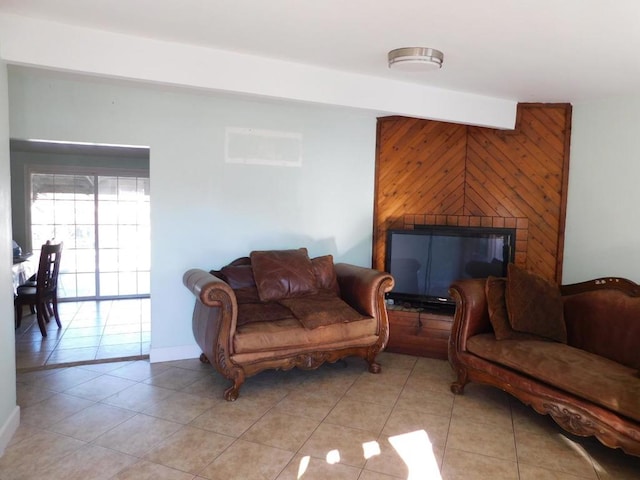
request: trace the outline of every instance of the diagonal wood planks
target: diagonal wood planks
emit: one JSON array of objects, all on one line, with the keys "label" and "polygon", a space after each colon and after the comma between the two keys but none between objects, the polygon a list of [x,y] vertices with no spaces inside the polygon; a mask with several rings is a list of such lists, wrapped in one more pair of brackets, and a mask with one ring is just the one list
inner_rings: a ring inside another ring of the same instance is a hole
[{"label": "diagonal wood planks", "polygon": [[403,117],[388,117],[379,119],[376,167],[373,262],[375,268],[384,269],[385,239],[387,230],[392,227],[412,227],[405,219],[423,215],[439,223],[456,224],[476,218],[482,223],[496,223],[496,219],[528,220],[527,229],[518,231],[520,252],[517,258],[525,267],[550,279],[560,282],[567,192],[568,152],[571,123],[571,106],[567,104],[520,104],[516,129],[511,132]]}]

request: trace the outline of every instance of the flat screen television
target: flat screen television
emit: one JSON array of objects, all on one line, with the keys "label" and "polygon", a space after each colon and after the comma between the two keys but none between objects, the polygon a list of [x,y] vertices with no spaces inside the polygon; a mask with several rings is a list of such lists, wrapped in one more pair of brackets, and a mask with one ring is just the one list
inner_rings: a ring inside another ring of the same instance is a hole
[{"label": "flat screen television", "polygon": [[515,229],[501,228],[461,227],[421,225],[412,230],[388,230],[385,269],[394,277],[395,287],[386,295],[396,303],[405,304],[415,307],[452,309],[455,303],[448,291],[449,287],[456,279],[481,278],[491,276],[506,276],[508,262],[514,261]]}]

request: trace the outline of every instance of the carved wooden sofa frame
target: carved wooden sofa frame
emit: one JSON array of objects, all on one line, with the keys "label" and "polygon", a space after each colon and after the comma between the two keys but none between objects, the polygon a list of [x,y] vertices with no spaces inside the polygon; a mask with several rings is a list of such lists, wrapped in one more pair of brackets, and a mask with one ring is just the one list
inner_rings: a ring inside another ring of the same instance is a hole
[{"label": "carved wooden sofa frame", "polygon": [[[640,422],[622,415],[512,369],[485,359],[468,351],[466,342],[473,336],[494,331],[489,320],[483,279],[457,281],[449,289],[457,304],[447,355],[457,377],[450,387],[453,394],[462,394],[467,382],[475,382],[493,386],[501,389],[533,408],[537,413],[550,415],[559,426],[570,433],[584,437],[593,436],[606,446],[621,449],[629,454],[640,456]],[[562,297],[602,289],[620,290],[630,297],[640,297],[640,286],[628,280],[620,278],[608,278],[561,286]],[[637,375],[630,380],[640,382]],[[640,409],[640,398],[637,403]]]},{"label": "carved wooden sofa frame", "polygon": [[389,327],[384,294],[393,288],[393,279],[389,274],[371,269],[338,262],[335,267],[342,300],[363,314],[376,320],[375,335],[338,342],[320,343],[302,348],[282,348],[274,351],[258,352],[248,361],[246,353],[241,357],[235,350],[234,338],[237,334],[237,305],[235,292],[225,281],[201,269],[190,269],[183,275],[183,283],[196,297],[192,321],[194,337],[202,351],[200,361],[211,363],[219,373],[233,383],[224,393],[224,398],[229,401],[237,399],[240,389],[246,378],[268,369],[288,370],[297,367],[303,369],[315,369],[327,361],[332,363],[349,356],[361,357],[368,362],[370,373],[379,373],[382,367],[376,361],[376,356],[388,343]]}]

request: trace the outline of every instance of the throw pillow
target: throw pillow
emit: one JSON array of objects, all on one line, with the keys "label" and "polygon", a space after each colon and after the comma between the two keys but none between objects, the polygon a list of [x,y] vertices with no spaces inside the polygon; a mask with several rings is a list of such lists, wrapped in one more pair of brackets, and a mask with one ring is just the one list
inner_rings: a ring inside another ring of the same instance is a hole
[{"label": "throw pillow", "polygon": [[240,265],[238,266],[226,266],[222,268],[220,272],[223,278],[229,285],[233,289],[247,288],[255,286],[255,282],[251,265]]},{"label": "throw pillow", "polygon": [[271,322],[294,318],[292,312],[284,306],[276,302],[271,302],[267,303],[238,303],[237,326],[239,327],[247,324],[261,322]]},{"label": "throw pillow", "polygon": [[253,272],[260,300],[264,302],[310,294],[317,292],[316,281],[311,261],[305,248],[294,250],[253,251],[250,255]]},{"label": "throw pillow", "polygon": [[505,295],[509,323],[514,330],[543,337],[563,343],[567,343],[567,332],[564,319],[563,304],[559,288],[541,277],[525,270],[513,264],[509,264]]},{"label": "throw pillow", "polygon": [[316,283],[318,288],[332,291],[339,295],[340,293],[336,272],[334,266],[332,255],[326,255],[324,256],[318,257],[311,259],[313,269],[316,279]]},{"label": "throw pillow", "polygon": [[313,329],[337,323],[343,323],[361,320],[366,318],[333,293],[328,291],[317,294],[292,298],[281,299],[278,303],[287,307],[306,329]]},{"label": "throw pillow", "polygon": [[487,300],[489,319],[494,331],[495,336],[497,340],[516,339],[540,339],[539,337],[525,333],[514,331],[509,322],[505,297],[506,285],[506,279],[502,277],[497,277],[489,276],[485,284],[485,292]]}]

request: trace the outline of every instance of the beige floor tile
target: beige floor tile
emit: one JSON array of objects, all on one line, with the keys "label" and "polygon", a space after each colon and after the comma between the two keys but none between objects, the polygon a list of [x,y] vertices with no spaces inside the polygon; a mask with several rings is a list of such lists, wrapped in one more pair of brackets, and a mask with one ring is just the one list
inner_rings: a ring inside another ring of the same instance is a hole
[{"label": "beige floor tile", "polygon": [[91,336],[75,337],[67,337],[66,335],[61,339],[60,339],[57,345],[57,348],[62,349],[69,349],[91,347],[98,347],[100,343],[101,339],[100,335]]},{"label": "beige floor tile", "polygon": [[450,384],[455,379],[455,375],[448,361],[446,360],[436,359],[424,357],[417,357],[416,363],[412,373],[426,375],[440,380],[445,384]]},{"label": "beige floor tile", "polygon": [[311,419],[307,417],[294,416],[276,412],[268,412],[242,435],[242,439],[248,441],[295,452],[305,443],[319,424],[319,421]]},{"label": "beige floor tile", "polygon": [[[405,375],[401,375],[402,382],[394,382],[392,377],[386,381],[379,381],[383,374],[378,375],[362,376],[356,380],[346,393],[346,397],[387,406],[393,406],[397,400],[403,388]],[[401,370],[400,372],[407,372]]]},{"label": "beige floor tile", "polygon": [[396,367],[391,365],[387,365],[377,374],[372,374],[370,373],[361,375],[358,379],[358,381],[367,381],[375,383],[381,383],[403,387],[411,373],[411,369],[400,366]]},{"label": "beige floor tile", "polygon": [[293,456],[293,452],[241,440],[238,440],[219,456],[198,475],[211,480],[273,480],[283,470]]},{"label": "beige floor tile", "polygon": [[441,416],[450,416],[453,408],[454,398],[455,397],[452,393],[442,389],[439,392],[434,390],[430,391],[419,388],[405,386],[399,397],[396,405],[405,408]]},{"label": "beige floor tile", "polygon": [[351,364],[345,368],[338,365],[324,365],[317,370],[306,372],[305,380],[295,388],[310,392],[331,392],[337,396],[342,396],[354,383],[358,379],[364,375],[373,375],[367,372],[365,362],[356,366]]},{"label": "beige floor tile", "polygon": [[327,423],[365,430],[374,434],[377,436],[381,431],[391,411],[391,407],[380,404],[370,403],[367,401],[358,400],[352,397],[345,397],[339,401],[324,421]]},{"label": "beige floor tile", "polygon": [[59,343],[59,342],[44,341],[36,339],[32,341],[26,341],[16,342],[15,348],[16,354],[34,354],[53,351]]},{"label": "beige floor tile", "polygon": [[485,385],[471,383],[465,387],[464,394],[460,395],[455,395],[456,403],[471,407],[477,407],[485,409],[493,408],[502,410],[506,409],[510,409],[510,405],[512,397],[505,392],[497,388]]},{"label": "beige floor tile", "polygon": [[146,380],[164,371],[170,367],[167,365],[157,363],[152,364],[147,360],[138,360],[140,361],[126,362],[116,369],[109,372],[111,375],[139,382]]},{"label": "beige floor tile", "polygon": [[42,386],[40,384],[42,379],[48,376],[57,373],[63,369],[59,369],[52,368],[50,369],[41,369],[30,371],[25,372],[17,371],[16,375],[16,379],[17,383],[29,385],[33,384],[38,386]]},{"label": "beige floor tile", "polygon": [[414,390],[420,390],[424,392],[434,392],[440,395],[451,395],[450,386],[450,381],[444,381],[435,374],[431,372],[427,372],[420,370],[414,370],[407,379],[405,386],[406,388]]},{"label": "beige floor tile", "polygon": [[86,347],[82,348],[58,349],[53,351],[47,360],[48,364],[61,364],[94,360],[96,358],[96,354],[98,347]]},{"label": "beige floor tile", "polygon": [[391,413],[382,431],[382,435],[389,437],[406,434],[418,430],[424,430],[428,436],[432,444],[444,446],[446,442],[450,424],[450,418],[408,409],[401,407],[397,407]]},{"label": "beige floor tile", "polygon": [[116,361],[108,360],[110,361],[94,362],[87,364],[80,365],[79,368],[95,372],[102,374],[106,373],[110,373],[113,371],[134,362],[130,361]]},{"label": "beige floor tile", "polygon": [[[67,328],[64,334],[64,338],[70,339],[75,338],[90,337],[102,335],[104,329],[104,325],[95,325],[91,326],[85,326],[74,328]],[[80,322],[76,323],[74,320],[74,325],[80,325]]]},{"label": "beige floor tile", "polygon": [[16,383],[17,406],[18,405],[23,408],[33,405],[56,394],[57,392],[31,384],[26,384]]},{"label": "beige floor tile", "polygon": [[204,371],[208,373],[212,373],[215,372],[214,367],[210,364],[202,362],[197,358],[189,358],[191,359],[186,359],[164,362],[156,364],[154,365],[159,365],[168,368],[172,367],[181,368],[199,371]]},{"label": "beige floor tile", "polygon": [[137,383],[102,400],[101,403],[107,404],[135,411],[140,412],[151,405],[166,398],[175,392],[169,389],[157,387],[142,383]]},{"label": "beige floor tile", "polygon": [[84,399],[64,394],[58,393],[40,402],[28,407],[21,409],[21,420],[24,424],[42,428],[46,428],[92,405],[94,402]]},{"label": "beige floor tile", "polygon": [[581,477],[562,472],[550,470],[525,464],[519,462],[519,480],[585,480],[592,477]]},{"label": "beige floor tile", "polygon": [[129,456],[109,449],[93,445],[86,445],[54,463],[47,469],[46,476],[51,479],[82,480],[90,479],[95,480],[107,480],[122,470],[138,461],[136,457]]},{"label": "beige floor tile", "polygon": [[196,371],[188,369],[170,367],[144,381],[145,383],[160,387],[176,390],[182,389],[202,378],[205,374],[200,371]]},{"label": "beige floor tile", "polygon": [[333,463],[339,463],[362,468],[366,461],[365,453],[366,453],[365,447],[372,442],[376,442],[376,436],[367,431],[329,424],[321,424],[314,432],[301,448],[298,453],[302,455],[309,455],[313,457]]},{"label": "beige floor tile", "polygon": [[[231,382],[216,372],[210,372],[208,375],[180,390],[186,393],[207,396],[213,398],[219,399],[223,398],[224,392],[231,384]],[[241,399],[245,396],[243,390]]]},{"label": "beige floor tile", "polygon": [[205,412],[191,422],[189,425],[225,435],[239,437],[264,415],[265,411],[256,411],[250,408],[246,408],[239,399],[234,402],[229,402],[222,400],[213,408]]},{"label": "beige floor tile", "polygon": [[97,438],[94,443],[129,455],[140,456],[144,455],[182,427],[180,424],[140,414],[136,415]]},{"label": "beige floor tile", "polygon": [[199,473],[229,446],[236,439],[193,427],[186,426],[173,434],[152,450],[145,455],[145,459],[155,463],[162,464],[175,469],[195,474]]},{"label": "beige floor tile", "polygon": [[330,464],[323,460],[307,456],[296,456],[289,464],[286,468],[277,478],[277,480],[296,480],[300,479],[309,480],[357,480],[361,472],[359,468],[347,465],[339,464]]},{"label": "beige floor tile", "polygon": [[141,335],[140,330],[132,333],[108,334],[103,335],[100,339],[99,346],[109,346],[125,344],[141,343]]},{"label": "beige floor tile", "polygon": [[[444,480],[463,478],[538,480],[640,480],[640,459],[603,446],[594,439],[583,439],[567,435],[548,416],[540,415],[498,389],[470,383],[462,396],[455,396],[449,390],[452,374],[446,361],[384,353],[379,357],[384,366],[382,375],[371,375],[362,359],[348,359],[344,364],[324,365],[316,370],[267,371],[247,379],[236,402],[226,402],[221,396],[228,383],[209,365],[203,365],[197,359],[151,364],[147,361],[122,361],[34,371],[18,371],[16,377],[17,396],[21,409],[21,423],[0,461],[0,480],[42,478],[54,470],[56,477],[161,479],[296,478],[300,470],[306,472],[302,478],[355,478],[362,480],[406,479],[410,472],[424,479],[424,470],[438,466]],[[16,331],[22,342],[35,342],[38,336]],[[384,397],[393,387],[402,391],[394,402]],[[66,390],[87,395],[88,399],[66,394]],[[88,310],[86,324],[97,321]],[[372,403],[366,397],[377,396],[380,403]],[[56,342],[54,335],[45,340]],[[113,476],[123,461],[125,465]]]},{"label": "beige floor tile", "polygon": [[9,442],[8,447],[12,446],[33,435],[42,431],[42,429],[38,427],[30,426],[24,423],[21,423],[18,428]]},{"label": "beige floor tile", "polygon": [[64,393],[94,401],[99,401],[111,396],[116,393],[128,387],[135,385],[135,382],[105,374],[64,391]]},{"label": "beige floor tile", "polygon": [[52,369],[52,374],[40,379],[37,383],[38,386],[59,392],[62,392],[66,390],[98,377],[100,374],[96,372],[89,371],[79,367],[69,367],[71,368]]},{"label": "beige floor tile", "polygon": [[182,392],[173,392],[171,395],[150,405],[142,411],[142,413],[178,423],[187,424],[211,408],[216,404],[215,400],[207,397],[203,397]]},{"label": "beige floor tile", "polygon": [[[378,440],[379,453],[372,450],[366,463],[364,469],[368,471],[405,479],[410,478],[436,478],[443,456],[444,448],[430,443],[428,437],[418,430],[406,434],[390,437],[382,435]],[[409,477],[410,474],[415,476]]]},{"label": "beige floor tile", "polygon": [[194,475],[174,469],[162,465],[149,462],[144,460],[136,463],[131,466],[121,470],[118,474],[113,477],[113,480],[192,480]]},{"label": "beige floor tile", "polygon": [[411,355],[407,355],[385,352],[381,352],[377,357],[377,361],[381,364],[383,370],[387,368],[401,369],[412,370],[416,364],[417,360],[417,357]]},{"label": "beige floor tile", "polygon": [[339,398],[327,392],[321,393],[309,393],[302,390],[297,390],[290,393],[277,404],[274,407],[274,411],[312,418],[321,422],[336,404]]},{"label": "beige floor tile", "polygon": [[588,454],[581,445],[561,434],[547,435],[542,435],[526,433],[516,435],[517,445],[517,457],[519,462],[525,464],[596,480],[597,476],[590,458]]},{"label": "beige floor tile", "polygon": [[84,442],[50,432],[40,431],[5,449],[5,453],[0,459],[0,472],[2,480],[21,480],[33,478],[44,478],[48,469],[61,458],[68,455],[84,446]]},{"label": "beige floor tile", "polygon": [[131,411],[106,405],[98,404],[94,404],[76,413],[49,427],[48,430],[88,442],[93,440],[107,431],[132,417],[135,413]]},{"label": "beige floor tile", "polygon": [[253,381],[253,377],[250,377],[241,388],[240,392],[240,396],[236,402],[239,400],[245,403],[249,402],[260,408],[268,409],[274,406],[296,387],[292,387],[291,389],[283,387],[281,382],[277,381],[270,383],[263,381]]},{"label": "beige floor tile", "polygon": [[97,348],[95,359],[116,358],[138,357],[142,354],[140,340],[134,343],[106,345],[102,344]]},{"label": "beige floor tile", "polygon": [[358,480],[395,480],[403,477],[396,477],[389,475],[377,472],[367,470],[363,470]]},{"label": "beige floor tile", "polygon": [[484,402],[475,398],[471,400],[465,395],[460,395],[455,397],[452,413],[452,417],[458,419],[474,423],[485,424],[512,431],[513,427],[513,423],[511,411],[509,404],[504,405],[491,402],[482,403]]},{"label": "beige floor tile", "polygon": [[44,366],[51,354],[51,352],[46,351],[44,352],[31,353],[29,352],[16,354],[16,369],[26,369],[40,367]]},{"label": "beige floor tile", "polygon": [[514,431],[516,435],[526,433],[546,435],[556,434],[561,431],[560,427],[556,424],[550,416],[538,414],[533,408],[529,407],[514,399],[511,403],[511,408]]},{"label": "beige floor tile", "polygon": [[447,448],[473,453],[515,462],[516,460],[516,451],[513,432],[512,428],[507,428],[497,425],[491,425],[489,429],[486,424],[470,422],[463,417],[452,417],[447,442]]},{"label": "beige floor tile", "polygon": [[452,448],[447,447],[441,472],[443,480],[518,480],[518,468],[516,461],[510,461],[469,452],[456,450]]}]

